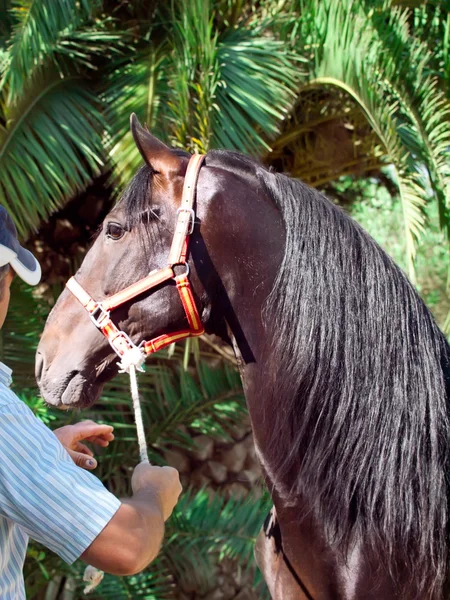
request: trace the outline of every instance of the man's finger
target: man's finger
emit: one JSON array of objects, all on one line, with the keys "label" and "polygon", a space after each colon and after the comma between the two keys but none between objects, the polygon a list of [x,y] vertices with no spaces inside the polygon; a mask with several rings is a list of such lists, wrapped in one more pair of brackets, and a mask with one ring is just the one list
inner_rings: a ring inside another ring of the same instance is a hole
[{"label": "man's finger", "polygon": [[95,437],[102,436],[108,436],[113,432],[113,427],[109,425],[101,424],[97,424],[91,421],[84,421],[73,425],[74,431],[74,440],[78,441]]},{"label": "man's finger", "polygon": [[82,453],[69,450],[69,454],[76,465],[87,470],[91,470],[95,469],[97,465],[97,461],[92,457]]}]

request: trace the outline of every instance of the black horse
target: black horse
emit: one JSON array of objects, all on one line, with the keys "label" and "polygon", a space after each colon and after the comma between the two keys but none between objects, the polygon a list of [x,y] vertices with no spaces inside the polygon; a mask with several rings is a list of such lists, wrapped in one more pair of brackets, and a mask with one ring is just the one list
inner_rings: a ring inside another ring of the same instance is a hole
[{"label": "black horse", "polygon": [[[250,158],[228,151],[210,151],[200,171],[197,188],[197,219],[190,245],[191,282],[205,328],[232,344],[238,357],[257,450],[275,508],[257,545],[257,556],[274,599],[438,600],[445,597],[447,558],[449,424],[448,393],[449,346],[429,312],[401,270],[353,220],[316,191],[297,181],[270,171]],[[132,131],[145,162],[118,203],[104,221],[103,228],[75,278],[96,299],[105,298],[166,264],[189,155],[168,148],[133,121]],[[117,373],[116,358],[104,337],[95,329],[78,301],[66,289],[50,315],[37,353],[37,377],[44,398],[53,405],[86,406],[96,400],[104,382]],[[173,285],[169,282],[112,312],[113,320],[136,341],[185,327],[185,314]]]}]

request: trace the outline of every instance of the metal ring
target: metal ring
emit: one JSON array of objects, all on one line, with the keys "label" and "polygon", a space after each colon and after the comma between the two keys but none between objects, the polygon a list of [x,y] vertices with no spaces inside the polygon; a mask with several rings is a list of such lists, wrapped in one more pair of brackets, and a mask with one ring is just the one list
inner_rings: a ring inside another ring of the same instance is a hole
[{"label": "metal ring", "polygon": [[[190,268],[188,263],[187,262],[183,262],[181,263],[177,263],[171,266],[174,273],[174,277],[183,276],[181,275],[189,276],[190,272]],[[186,267],[186,271],[180,275],[176,275],[174,269],[179,266],[183,266]]]}]

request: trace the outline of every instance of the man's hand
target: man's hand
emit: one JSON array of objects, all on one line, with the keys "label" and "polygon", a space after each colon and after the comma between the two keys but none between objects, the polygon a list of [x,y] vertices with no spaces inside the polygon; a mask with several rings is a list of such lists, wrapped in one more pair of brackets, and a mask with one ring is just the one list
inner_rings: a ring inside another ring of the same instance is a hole
[{"label": "man's hand", "polygon": [[134,470],[131,482],[133,493],[144,492],[148,492],[154,495],[159,504],[164,521],[169,518],[177,502],[182,489],[177,470],[171,467],[166,466],[164,467],[152,466],[146,463],[140,463]]},{"label": "man's hand", "polygon": [[54,433],[65,448],[75,463],[77,465],[88,470],[94,469],[97,465],[95,458],[93,458],[93,453],[82,441],[90,442],[99,446],[106,447],[114,438],[112,426],[98,424],[90,420],[86,420],[73,425],[69,425],[54,430]]},{"label": "man's hand", "polygon": [[99,569],[117,575],[132,575],[142,571],[158,555],[164,535],[164,522],[171,514],[182,489],[177,471],[170,467],[156,467],[142,462],[135,469],[132,476],[133,497],[121,500],[121,506],[103,530],[81,556],[82,560]]}]

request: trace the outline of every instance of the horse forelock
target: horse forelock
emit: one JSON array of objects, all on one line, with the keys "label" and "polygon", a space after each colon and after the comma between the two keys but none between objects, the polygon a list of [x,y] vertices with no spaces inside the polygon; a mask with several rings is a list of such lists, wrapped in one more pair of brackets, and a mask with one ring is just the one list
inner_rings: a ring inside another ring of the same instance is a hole
[{"label": "horse forelock", "polygon": [[133,177],[123,192],[116,205],[121,206],[124,210],[127,226],[131,228],[137,225],[142,220],[142,214],[151,209],[152,197],[152,185],[151,187],[153,173],[149,166],[144,164]]},{"label": "horse forelock", "polygon": [[[152,199],[152,188],[154,171],[148,164],[143,164],[126,187],[118,200],[117,204],[123,207],[128,228],[132,228],[142,222],[143,216],[152,216],[149,214],[153,212]],[[189,157],[190,155],[185,151],[177,149],[172,149],[173,154],[182,157]]]},{"label": "horse forelock", "polygon": [[317,509],[317,518],[325,525],[332,543],[344,550],[356,539],[362,539],[389,569],[408,587],[407,598],[440,597],[447,568],[447,484],[449,411],[442,365],[448,366],[449,346],[430,313],[403,273],[365,231],[341,210],[316,191],[285,176],[261,172],[266,188],[281,210],[286,228],[285,256],[265,310],[269,352],[265,408],[273,425],[268,457],[277,487],[288,489],[292,499],[306,495]]}]

